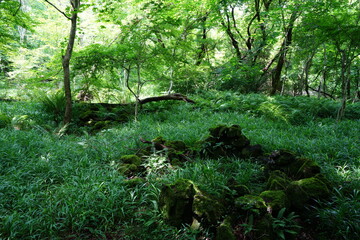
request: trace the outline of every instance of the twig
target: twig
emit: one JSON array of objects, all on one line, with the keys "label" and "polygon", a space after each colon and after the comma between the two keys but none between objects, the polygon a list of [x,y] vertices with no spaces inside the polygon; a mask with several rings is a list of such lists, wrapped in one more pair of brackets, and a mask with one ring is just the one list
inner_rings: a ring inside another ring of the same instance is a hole
[{"label": "twig", "polygon": [[72,20],[71,19],[67,14],[66,16],[66,13],[62,11],[55,5],[47,0],[43,0],[52,6],[60,13],[65,16],[68,20]]}]

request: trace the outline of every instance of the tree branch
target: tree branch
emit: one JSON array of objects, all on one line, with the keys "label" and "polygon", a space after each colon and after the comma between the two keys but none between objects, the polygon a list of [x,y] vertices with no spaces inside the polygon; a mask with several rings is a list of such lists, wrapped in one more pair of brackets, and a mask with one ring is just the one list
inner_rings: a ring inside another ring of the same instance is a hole
[{"label": "tree branch", "polygon": [[53,7],[60,13],[65,16],[68,20],[71,20],[71,16],[70,18],[67,14],[66,16],[66,13],[62,11],[55,5],[47,0],[43,0]]}]

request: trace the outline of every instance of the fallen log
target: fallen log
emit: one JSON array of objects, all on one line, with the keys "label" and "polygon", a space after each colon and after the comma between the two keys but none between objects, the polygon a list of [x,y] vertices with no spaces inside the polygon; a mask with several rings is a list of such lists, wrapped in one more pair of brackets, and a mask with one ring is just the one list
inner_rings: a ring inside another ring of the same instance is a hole
[{"label": "fallen log", "polygon": [[[194,101],[190,99],[186,96],[181,94],[175,93],[174,94],[162,95],[163,96],[150,97],[142,99],[139,99],[138,102],[141,105],[151,102],[165,101],[168,100],[177,100],[184,101],[188,103],[195,104],[195,101]],[[101,106],[107,109],[110,109],[121,106],[124,107],[133,105],[134,103],[108,103],[92,103],[84,102],[84,104],[95,107]],[[78,102],[83,102],[81,101],[75,101]]]},{"label": "fallen log", "polygon": [[150,97],[142,99],[139,99],[139,103],[142,105],[148,103],[148,102],[152,102],[168,100],[178,100],[187,102],[192,104],[196,104],[194,103],[196,102],[190,99],[186,96],[178,93],[174,93],[174,94],[163,95],[163,96]]}]

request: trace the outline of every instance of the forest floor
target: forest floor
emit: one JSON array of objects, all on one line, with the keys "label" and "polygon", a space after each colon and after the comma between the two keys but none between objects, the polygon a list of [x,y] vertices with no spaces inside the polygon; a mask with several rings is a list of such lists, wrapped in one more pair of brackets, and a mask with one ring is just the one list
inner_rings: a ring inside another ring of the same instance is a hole
[{"label": "forest floor", "polygon": [[[117,123],[101,130],[77,125],[68,126],[68,134],[64,134],[65,128],[56,123],[56,117],[39,102],[0,102],[0,239],[189,239],[215,239],[213,229],[204,227],[193,230],[187,226],[176,228],[168,225],[163,219],[157,202],[163,185],[173,183],[179,179],[189,179],[205,192],[220,197],[228,181],[232,178],[256,192],[263,187],[260,180],[263,175],[263,167],[252,161],[226,157],[218,159],[206,159],[195,156],[180,166],[172,166],[162,154],[154,152],[143,165],[146,170],[141,177],[145,180],[137,184],[129,183],[128,178],[120,169],[122,156],[136,153],[147,146],[141,139],[149,141],[160,136],[169,141],[181,141],[195,149],[209,134],[209,128],[219,125],[239,125],[244,135],[254,144],[261,144],[266,154],[279,149],[287,149],[302,157],[314,160],[321,166],[322,173],[333,183],[332,196],[308,206],[311,214],[301,219],[302,229],[296,239],[360,239],[360,103],[349,104],[345,120],[338,122],[335,118],[339,103],[330,100],[301,97],[270,97],[263,95],[239,95],[231,93],[213,93],[200,97],[191,97],[197,104],[178,102],[151,103],[142,108],[136,122],[130,112],[127,122]],[[238,239],[251,239],[251,222],[245,222],[249,230],[238,235]]]}]

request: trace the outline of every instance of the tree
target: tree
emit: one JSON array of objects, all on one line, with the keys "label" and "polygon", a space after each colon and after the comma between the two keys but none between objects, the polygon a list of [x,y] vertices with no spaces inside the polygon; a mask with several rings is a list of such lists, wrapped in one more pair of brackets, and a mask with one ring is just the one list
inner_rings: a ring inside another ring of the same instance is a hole
[{"label": "tree", "polygon": [[71,16],[69,16],[63,11],[58,8],[52,3],[47,0],[44,1],[49,4],[55,8],[69,20],[71,21],[71,25],[70,32],[66,49],[65,53],[62,57],[62,62],[64,77],[63,81],[64,83],[64,89],[66,101],[66,105],[65,110],[63,124],[67,124],[71,122],[72,114],[72,97],[70,79],[70,62],[72,55],[76,34],[77,27],[78,13],[80,9],[81,4],[81,0],[70,0],[71,10]]}]

